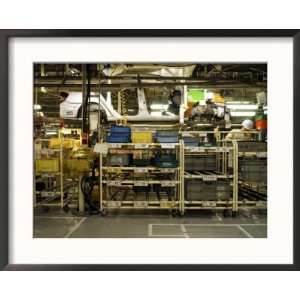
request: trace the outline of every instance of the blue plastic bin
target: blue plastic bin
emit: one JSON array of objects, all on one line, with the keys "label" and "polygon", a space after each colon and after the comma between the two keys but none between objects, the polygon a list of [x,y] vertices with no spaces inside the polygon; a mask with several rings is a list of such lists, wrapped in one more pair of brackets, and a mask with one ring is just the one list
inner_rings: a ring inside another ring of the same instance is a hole
[{"label": "blue plastic bin", "polygon": [[129,135],[116,134],[112,134],[107,137],[107,142],[110,143],[130,143],[130,140],[131,136]]},{"label": "blue plastic bin", "polygon": [[131,135],[131,129],[130,127],[122,126],[114,125],[112,126],[111,127],[110,133],[111,131],[111,133],[115,133],[122,134]]},{"label": "blue plastic bin", "polygon": [[185,146],[190,147],[198,147],[199,143],[198,139],[193,137],[183,137],[184,142]]},{"label": "blue plastic bin", "polygon": [[177,131],[157,131],[156,134],[156,139],[158,143],[178,143],[179,140],[178,133]]},{"label": "blue plastic bin", "polygon": [[159,154],[161,155],[157,155],[154,160],[155,166],[161,168],[174,168],[178,167],[178,162],[176,158],[176,155],[172,154]]}]

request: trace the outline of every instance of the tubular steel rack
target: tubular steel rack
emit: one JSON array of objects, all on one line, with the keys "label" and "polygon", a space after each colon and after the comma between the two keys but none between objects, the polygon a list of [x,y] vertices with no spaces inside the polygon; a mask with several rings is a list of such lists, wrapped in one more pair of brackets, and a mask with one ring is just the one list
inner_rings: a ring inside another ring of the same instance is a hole
[{"label": "tubular steel rack", "polygon": [[[154,143],[144,144],[122,143],[101,143],[105,150],[100,152],[99,178],[100,186],[100,210],[104,216],[107,210],[126,209],[166,209],[170,211],[174,214],[179,212],[182,216],[187,210],[195,210],[220,209],[230,211],[234,214],[238,211],[238,173],[237,144],[235,141],[227,142],[219,142],[218,146],[210,147],[185,147],[183,140],[179,140],[179,143],[166,144]],[[131,153],[137,149],[145,151],[163,150],[166,149],[175,151],[178,162],[178,167],[174,168],[160,168],[152,166],[111,166],[104,163],[105,158],[109,153],[120,154],[126,154]],[[205,201],[200,198],[196,201],[189,201],[185,196],[185,186],[190,179],[200,180],[206,182],[214,182],[220,180],[226,180],[230,186],[230,191],[228,199]],[[206,155],[207,153],[216,155],[218,169],[215,171],[201,171],[189,172],[185,170],[185,157],[192,155]],[[174,192],[171,197],[167,194],[157,196],[151,187],[156,185],[165,188],[173,188]],[[143,196],[140,200],[137,194],[132,193],[137,187],[143,191]],[[162,175],[173,174],[173,178],[167,179]],[[135,177],[137,174],[142,176]]]},{"label": "tubular steel rack", "polygon": [[[241,208],[254,209],[267,209],[267,182],[257,180],[255,181],[250,181],[239,178],[238,182],[239,192],[239,205]],[[242,152],[238,150],[238,159],[239,161],[244,158],[250,158],[257,159],[264,162],[267,166],[267,151],[256,151],[258,150],[252,151]]]},{"label": "tubular steel rack", "polygon": [[[103,153],[100,153],[100,192],[100,209],[103,215],[107,210],[118,209],[166,209],[170,211],[174,214],[180,210],[181,176],[178,166],[169,168],[162,168],[154,166],[111,166],[107,164],[103,164],[104,158]],[[174,152],[178,161],[181,150],[181,145],[177,143],[162,144],[156,143],[135,144],[131,143],[102,143],[107,149],[107,153],[120,154],[127,154],[132,153],[137,150],[141,150],[149,152],[166,150]],[[141,193],[143,197],[139,197]],[[158,187],[156,190],[154,187]]]},{"label": "tubular steel rack", "polygon": [[[46,170],[35,171],[34,192],[34,208],[38,208],[41,207],[47,209],[51,207],[57,207],[62,209],[67,212],[71,203],[77,196],[79,192],[79,184],[78,178],[70,178],[73,176],[66,176],[68,172],[64,172],[64,148],[63,146],[65,142],[74,141],[74,138],[66,138],[63,136],[69,133],[70,129],[64,129],[64,134],[60,129],[58,132],[58,138],[59,144],[57,148],[49,149],[50,139],[42,139],[40,138],[35,140],[35,145],[40,144],[47,144],[46,152],[54,154],[54,157],[50,155],[50,160],[57,160],[57,170],[45,171]],[[46,183],[45,184],[46,189],[41,191],[36,191],[36,183],[37,181]],[[81,129],[71,129],[77,131],[79,136],[79,144],[81,144]],[[35,164],[37,163],[37,159],[35,156]],[[36,201],[38,196],[40,201]]]},{"label": "tubular steel rack", "polygon": [[[227,199],[217,199],[218,192],[216,192],[216,197],[214,200],[210,199],[201,199],[201,193],[199,193],[199,199],[188,199],[187,195],[182,195],[181,203],[183,215],[186,210],[206,210],[208,209],[230,211],[234,214],[238,211],[238,196],[237,179],[238,175],[237,154],[237,145],[235,141],[229,142],[231,143],[219,141],[216,146],[188,147],[184,147],[183,159],[181,161],[181,168],[184,174],[184,180],[183,185],[185,189],[188,189],[188,182],[192,180],[207,183],[215,184],[217,191],[218,189],[218,184],[220,181],[228,185],[229,192],[227,192]],[[211,155],[215,156],[216,162],[216,170],[199,170],[187,171],[186,168],[185,159],[192,156],[205,159],[206,155]],[[206,132],[194,132],[190,133],[186,132],[181,133],[186,136],[189,134],[194,136],[206,134]]]},{"label": "tubular steel rack", "polygon": [[[267,166],[267,142],[259,142],[261,147],[257,146],[250,149],[245,149],[242,147],[242,143],[247,142],[253,142],[257,141],[256,136],[259,136],[260,132],[256,130],[252,130],[248,132],[252,135],[251,141],[235,141],[237,150],[236,157],[237,169],[238,171],[236,176],[238,197],[236,198],[238,199],[237,204],[239,208],[245,209],[267,209],[267,181],[256,180],[254,181],[245,180],[238,175],[239,169],[242,159],[247,158],[258,159],[264,161]],[[221,140],[227,132],[219,131],[218,134],[218,138]]]},{"label": "tubular steel rack", "polygon": [[[244,157],[255,157],[261,159],[267,159],[267,151],[240,151],[238,141],[227,141],[218,139],[216,145],[193,147],[185,145],[184,140],[180,138],[178,143],[112,143],[100,142],[102,149],[99,153],[99,205],[101,213],[105,215],[107,211],[120,209],[135,210],[155,210],[168,210],[174,215],[178,214],[183,215],[190,210],[221,210],[235,214],[240,209],[248,208],[263,209],[267,208],[267,202],[266,183],[256,182],[248,182],[239,177],[239,160]],[[50,150],[55,154],[55,159],[59,160],[59,169],[55,172],[41,172],[35,174],[43,181],[49,181],[51,188],[36,193],[42,200],[35,203],[34,207],[47,207],[55,206],[67,210],[71,198],[65,196],[66,192],[72,191],[78,194],[80,179],[66,176],[64,168],[64,142],[68,140],[63,134],[59,134],[59,147]],[[131,165],[110,165],[107,156],[111,154],[132,154],[136,151],[142,151],[154,156],[155,153],[170,153],[175,154],[178,164],[173,167],[160,167],[150,162],[143,166]],[[226,194],[227,198],[219,197],[217,191],[215,199],[205,199],[199,191],[199,198],[189,199],[186,194],[187,184],[192,181],[217,185],[221,182],[231,191]],[[209,155],[216,158],[216,169],[192,169],[187,169],[185,163],[189,157],[204,157]],[[206,133],[202,131],[194,132],[180,132],[182,136],[202,136]],[[35,143],[48,143],[50,139],[38,139]]]},{"label": "tubular steel rack", "polygon": [[[183,215],[190,210],[222,210],[233,214],[244,208],[267,209],[267,199],[266,184],[258,182],[248,182],[239,177],[239,160],[244,157],[256,157],[260,159],[267,159],[267,151],[239,151],[238,141],[232,141],[218,140],[215,146],[190,147],[185,145],[183,139],[179,139],[179,143],[106,143],[101,141],[100,144],[104,151],[99,152],[99,204],[101,213],[105,215],[107,211],[121,209],[133,210],[144,209],[168,210],[174,215],[178,214]],[[34,207],[48,207],[55,206],[67,210],[71,198],[65,196],[66,191],[78,195],[80,182],[80,178],[72,178],[64,171],[64,154],[63,143],[68,140],[63,135],[59,135],[60,143],[58,149],[51,149],[59,161],[59,169],[55,172],[42,172],[36,173],[40,180],[50,184],[51,188],[36,193],[42,200],[35,203]],[[157,166],[152,163],[143,166],[131,165],[110,165],[107,158],[108,154],[131,154],[137,151],[141,151],[149,153],[170,153],[175,154],[178,165],[166,168]],[[230,191],[227,198],[203,199],[199,192],[199,199],[188,199],[185,191],[190,181],[200,181],[204,183],[218,184],[220,182],[229,186]],[[216,169],[189,170],[184,166],[188,157],[204,157],[212,154],[216,160]],[[200,136],[206,133],[202,131],[196,132],[188,133],[194,136]],[[47,143],[50,139],[38,139],[36,143]],[[188,132],[181,132],[183,137]]]}]

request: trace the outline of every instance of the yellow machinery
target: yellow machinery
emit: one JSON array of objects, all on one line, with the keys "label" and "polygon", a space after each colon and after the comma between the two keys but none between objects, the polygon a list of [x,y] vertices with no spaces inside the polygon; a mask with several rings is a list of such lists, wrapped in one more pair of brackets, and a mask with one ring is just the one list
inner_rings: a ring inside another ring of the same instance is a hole
[{"label": "yellow machinery", "polygon": [[35,156],[36,184],[41,186],[44,183],[45,188],[36,192],[36,198],[38,198],[42,201],[36,201],[35,206],[57,206],[66,209],[69,203],[68,197],[66,197],[67,193],[71,194],[78,202],[78,194],[80,190],[78,186],[80,176],[85,173],[88,173],[90,169],[90,162],[89,158],[90,149],[82,149],[81,144],[81,129],[68,129],[60,129],[58,133],[58,138],[44,139],[37,139],[35,142]]}]

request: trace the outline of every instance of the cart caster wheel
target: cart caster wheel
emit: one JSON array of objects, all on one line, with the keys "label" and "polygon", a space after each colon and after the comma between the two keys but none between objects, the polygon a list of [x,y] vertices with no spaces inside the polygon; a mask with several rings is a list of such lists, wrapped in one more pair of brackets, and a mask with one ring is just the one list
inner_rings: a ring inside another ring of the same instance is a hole
[{"label": "cart caster wheel", "polygon": [[43,207],[42,210],[44,213],[48,213],[50,209],[49,207]]},{"label": "cart caster wheel", "polygon": [[104,218],[107,214],[107,211],[106,210],[102,210],[101,213],[101,214]]},{"label": "cart caster wheel", "polygon": [[234,211],[232,213],[232,217],[235,218],[238,216],[238,212]]},{"label": "cart caster wheel", "polygon": [[63,207],[63,211],[66,213],[69,212],[70,209],[68,205],[67,205]]},{"label": "cart caster wheel", "polygon": [[172,213],[172,217],[174,217],[174,218],[178,216],[178,212],[176,210],[172,210],[171,215]]},{"label": "cart caster wheel", "polygon": [[230,214],[230,210],[226,209],[223,211],[223,217],[225,218],[230,217],[231,213]]}]

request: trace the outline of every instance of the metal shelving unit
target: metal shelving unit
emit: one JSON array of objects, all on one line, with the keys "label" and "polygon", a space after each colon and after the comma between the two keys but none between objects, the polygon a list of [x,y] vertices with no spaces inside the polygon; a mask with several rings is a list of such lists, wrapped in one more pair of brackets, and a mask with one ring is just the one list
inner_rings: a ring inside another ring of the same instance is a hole
[{"label": "metal shelving unit", "polygon": [[[240,208],[255,209],[267,209],[267,183],[262,180],[250,181],[239,178],[238,182],[239,190],[239,199],[238,203]],[[259,149],[252,151],[240,151],[238,146],[238,158],[239,162],[244,158],[248,158],[255,159],[263,161],[267,164],[267,151]]]},{"label": "metal shelving unit", "polygon": [[[107,210],[126,209],[165,209],[178,212],[183,216],[187,210],[221,210],[235,214],[240,208],[266,208],[266,195],[253,188],[253,183],[249,182],[245,182],[239,178],[239,158],[254,156],[262,158],[266,158],[266,152],[238,152],[238,141],[232,141],[218,140],[216,146],[210,146],[190,147],[185,145],[183,140],[179,140],[179,143],[173,144],[148,143],[143,144],[123,143],[100,143],[106,149],[106,153],[100,152],[100,168],[99,172],[100,176],[100,210],[105,214]],[[160,168],[153,166],[111,166],[104,163],[106,155],[110,153],[117,154],[129,154],[136,150],[151,151],[164,150],[175,151],[178,162],[178,167],[174,168]],[[216,197],[212,199],[201,198],[201,191],[198,199],[188,199],[186,191],[188,185],[191,180],[211,184],[216,184]],[[185,168],[185,162],[189,156],[205,157],[207,155],[214,155],[216,160],[216,170],[207,170],[203,169],[190,171]],[[158,185],[162,188],[174,188],[174,197],[170,197],[165,194],[158,198],[152,187]],[[219,182],[222,186],[226,186],[226,198],[219,196],[218,186]],[[144,190],[140,199],[134,192],[135,188]],[[165,174],[173,175],[172,179],[161,179]],[[191,134],[201,136],[205,132],[199,131]],[[244,197],[247,189],[248,196]],[[116,193],[114,195],[113,189],[115,189]]]},{"label": "metal shelving unit", "polygon": [[[100,210],[105,214],[107,210],[120,209],[165,209],[169,210],[173,213],[180,211],[181,175],[179,167],[169,168],[157,167],[152,165],[144,166],[111,166],[103,163],[106,156],[105,153],[100,153]],[[107,154],[130,154],[137,150],[141,150],[149,152],[157,151],[162,152],[166,151],[175,153],[178,161],[180,161],[181,143],[146,143],[142,144],[126,143],[101,143],[107,150]]]},{"label": "metal shelving unit", "polygon": [[[61,142],[58,149],[50,149],[49,147],[50,139],[37,139],[35,142],[36,145],[41,144],[45,145],[45,144],[49,145],[47,147],[43,147],[43,152],[45,152],[46,159],[44,158],[39,158],[41,162],[48,162],[49,166],[49,170],[41,168],[41,170],[36,170],[35,174],[35,186],[38,181],[39,182],[43,182],[45,185],[45,190],[39,191],[35,191],[35,203],[34,206],[35,208],[42,207],[59,207],[63,209],[65,205],[64,200],[63,167],[63,148]],[[36,159],[34,164],[36,164],[40,161]],[[40,201],[36,201],[38,196]],[[54,167],[50,166],[53,165]]]},{"label": "metal shelving unit", "polygon": [[[184,147],[184,153],[183,160],[181,164],[184,174],[184,187],[186,192],[182,199],[182,211],[183,213],[188,210],[205,210],[209,209],[218,210],[225,210],[223,211],[231,210],[234,214],[238,209],[238,203],[237,178],[238,174],[236,154],[236,145],[234,141],[230,143],[219,142],[217,146],[207,147],[204,146],[200,147]],[[191,188],[189,185],[191,181],[201,181],[200,185],[211,184],[216,186],[216,196],[214,200],[210,199],[201,198],[201,192],[199,192],[199,199],[188,199],[187,190]],[[216,170],[204,170],[206,169],[199,170],[187,171],[185,165],[185,161],[188,156],[193,156],[204,159],[209,155],[215,156],[216,162]],[[218,185],[220,183],[228,189],[226,193],[228,197],[225,198],[221,196],[222,192],[218,192]],[[205,134],[205,132],[199,132],[199,136]],[[197,131],[192,134],[197,136]]]},{"label": "metal shelving unit", "polygon": [[[57,148],[50,148],[49,146],[51,139],[36,139],[35,144],[47,144],[47,147],[42,148],[46,155],[42,158],[40,158],[41,161],[46,160],[52,161],[52,160],[57,162],[57,166],[51,170],[47,171],[42,169],[35,172],[35,178],[34,187],[35,199],[34,208],[44,207],[45,208],[56,207],[68,211],[69,207],[71,201],[77,198],[79,191],[79,183],[78,178],[75,178],[69,174],[64,170],[64,148],[63,146],[65,142],[70,142],[74,141],[74,138],[64,138],[65,134],[70,134],[70,132],[75,130],[79,136],[79,144],[81,144],[81,129],[66,129],[58,131],[58,139],[59,143]],[[36,191],[35,186],[37,181],[45,183],[45,189],[41,191]],[[35,201],[37,197],[39,197],[39,201]],[[36,157],[35,164],[37,164],[37,159]]]}]

